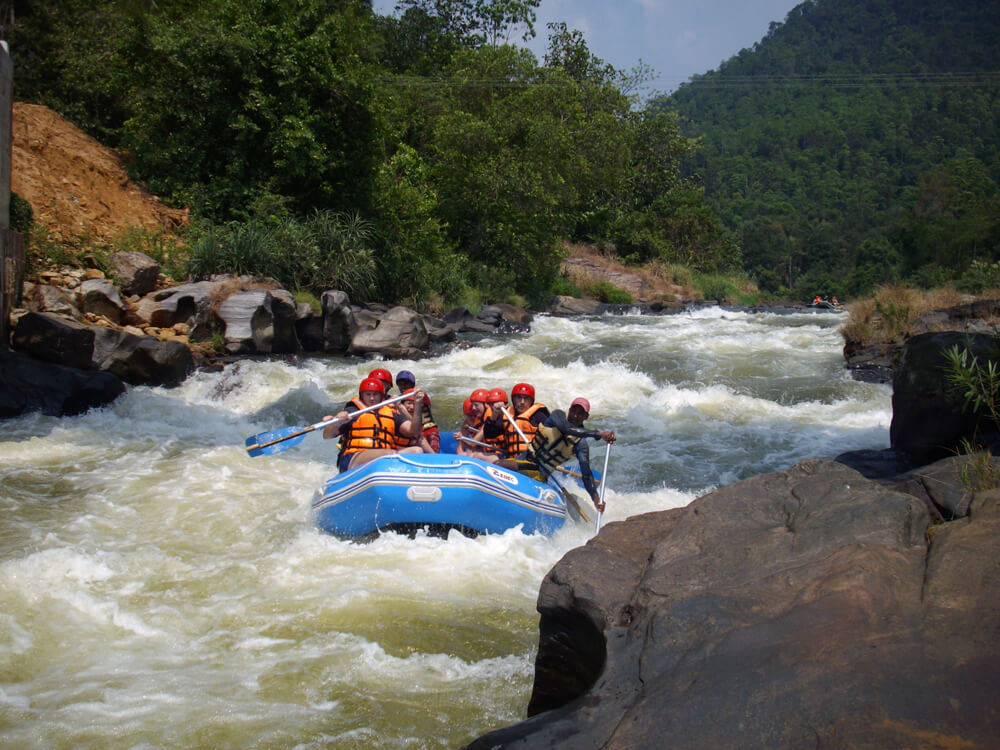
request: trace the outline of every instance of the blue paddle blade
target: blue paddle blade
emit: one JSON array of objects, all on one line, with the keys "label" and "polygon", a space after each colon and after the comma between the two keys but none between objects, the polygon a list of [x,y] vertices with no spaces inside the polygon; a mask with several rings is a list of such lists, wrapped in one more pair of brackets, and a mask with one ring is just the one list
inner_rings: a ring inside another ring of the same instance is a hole
[{"label": "blue paddle blade", "polygon": [[254,457],[262,455],[270,455],[282,452],[300,443],[311,429],[302,427],[296,426],[282,429],[264,432],[246,439],[246,449],[250,457]]}]

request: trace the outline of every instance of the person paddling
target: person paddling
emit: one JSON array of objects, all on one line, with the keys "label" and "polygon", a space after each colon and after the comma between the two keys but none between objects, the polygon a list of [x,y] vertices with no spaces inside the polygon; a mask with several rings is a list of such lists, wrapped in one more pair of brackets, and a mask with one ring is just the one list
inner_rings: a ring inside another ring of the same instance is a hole
[{"label": "person paddling", "polygon": [[511,395],[513,424],[499,410],[494,419],[484,423],[483,432],[486,442],[499,445],[505,456],[510,457],[521,455],[534,437],[538,427],[549,415],[549,409],[543,404],[535,402],[535,389],[531,384],[519,383],[512,388]]},{"label": "person paddling", "polygon": [[555,410],[540,424],[534,437],[520,460],[530,460],[546,479],[555,469],[575,456],[579,463],[581,477],[584,485],[598,511],[603,512],[605,508],[598,491],[589,462],[589,449],[585,438],[600,439],[612,445],[616,439],[615,432],[588,429],[583,426],[590,413],[590,403],[586,398],[578,397],[572,401],[569,411]]},{"label": "person paddling", "polygon": [[385,455],[396,453],[396,434],[411,437],[419,435],[422,418],[423,392],[414,392],[416,404],[415,413],[408,417],[398,412],[389,404],[351,419],[351,415],[384,400],[385,390],[383,382],[376,378],[367,378],[360,383],[358,397],[352,400],[336,415],[325,415],[322,421],[336,420],[337,423],[324,428],[323,433],[324,440],[340,436],[340,448],[337,460],[338,469],[343,472]]}]

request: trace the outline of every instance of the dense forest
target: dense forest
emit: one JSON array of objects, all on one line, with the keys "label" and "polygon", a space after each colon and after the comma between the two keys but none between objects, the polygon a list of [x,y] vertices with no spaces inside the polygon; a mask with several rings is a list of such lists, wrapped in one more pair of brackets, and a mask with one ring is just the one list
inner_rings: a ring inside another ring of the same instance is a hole
[{"label": "dense forest", "polygon": [[[771,295],[862,294],[880,282],[904,279],[928,284],[989,276],[1000,253],[998,18],[995,1],[922,4],[900,0],[810,0],[797,7],[759,43],[668,96],[642,103],[634,93],[651,76],[647,69],[617,70],[591,53],[582,34],[561,24],[535,29],[537,0],[399,0],[394,16],[380,16],[363,0],[10,0],[0,3],[1,32],[15,61],[15,98],[49,106],[128,158],[130,172],[166,201],[192,208],[189,273],[224,271],[265,273],[301,289],[343,288],[359,298],[403,302],[419,308],[508,299],[538,304],[568,283],[557,272],[566,241],[595,243],[627,262],[708,274],[747,272]],[[547,51],[541,61],[519,44],[534,33],[546,33]]]},{"label": "dense forest", "polygon": [[649,106],[681,114],[685,134],[699,136],[699,147],[684,161],[684,172],[701,177],[713,209],[739,237],[745,266],[762,287],[776,292],[792,286],[803,297],[815,292],[854,295],[869,292],[877,283],[903,281],[926,287],[954,281],[969,287],[1000,286],[996,263],[1000,253],[1000,7],[995,0],[842,0],[835,2],[808,0],[795,8],[782,24],[773,23],[765,39]]}]

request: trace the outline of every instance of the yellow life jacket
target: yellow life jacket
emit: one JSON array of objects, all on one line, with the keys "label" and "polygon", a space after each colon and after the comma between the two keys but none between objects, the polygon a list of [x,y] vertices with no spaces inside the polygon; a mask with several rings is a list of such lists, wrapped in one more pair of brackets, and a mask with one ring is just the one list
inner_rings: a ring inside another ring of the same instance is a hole
[{"label": "yellow life jacket", "polygon": [[527,453],[546,474],[554,473],[556,467],[561,465],[574,457],[574,449],[581,438],[564,434],[558,429],[552,426],[548,426],[543,423],[538,426],[535,436],[527,449]]},{"label": "yellow life jacket", "polygon": [[[341,455],[374,448],[387,449],[394,449],[396,445],[396,435],[394,411],[391,406],[384,406],[361,415],[349,423],[342,434],[341,443]],[[360,409],[366,408],[364,404],[356,398],[350,402]]]}]

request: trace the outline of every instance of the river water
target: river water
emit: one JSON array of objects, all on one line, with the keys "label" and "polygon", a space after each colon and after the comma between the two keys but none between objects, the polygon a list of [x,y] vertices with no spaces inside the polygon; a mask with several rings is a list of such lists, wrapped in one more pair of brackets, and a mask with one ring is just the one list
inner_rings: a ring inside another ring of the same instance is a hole
[{"label": "river water", "polygon": [[[0,444],[0,745],[6,748],[454,748],[489,730],[523,719],[530,692],[538,621],[534,602],[543,576],[566,551],[588,541],[593,527],[567,527],[550,538],[511,533],[473,538],[386,535],[360,545],[317,532],[308,509],[315,491],[332,471],[335,446],[314,433],[290,451],[250,459],[243,440],[263,430],[315,422],[351,397],[372,363],[317,357],[300,361],[241,361],[218,373],[197,373],[176,390],[133,388],[110,407],[64,420],[34,414],[5,422]],[[706,308],[679,315],[536,319],[530,334],[482,340],[433,359],[387,363],[392,370],[411,369],[432,396],[434,416],[442,426],[458,425],[461,402],[474,387],[509,387],[522,380],[535,384],[540,402],[563,409],[578,394],[592,401],[590,426],[614,429],[620,437],[610,456],[605,522],[684,504],[713,488],[814,457],[831,458],[845,450],[888,447],[890,387],[850,381],[843,368],[837,313],[754,314]],[[591,443],[592,464],[602,467],[604,444]]]}]

